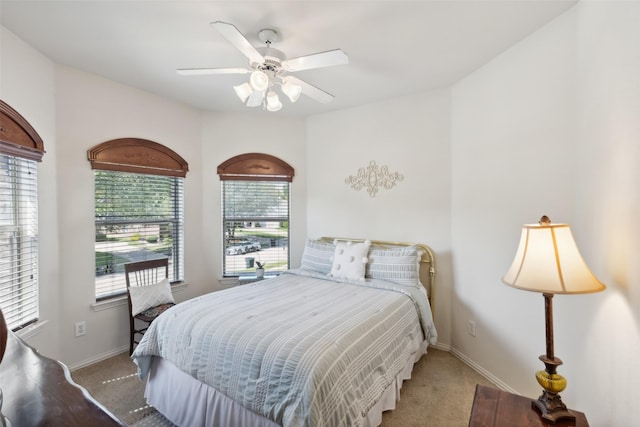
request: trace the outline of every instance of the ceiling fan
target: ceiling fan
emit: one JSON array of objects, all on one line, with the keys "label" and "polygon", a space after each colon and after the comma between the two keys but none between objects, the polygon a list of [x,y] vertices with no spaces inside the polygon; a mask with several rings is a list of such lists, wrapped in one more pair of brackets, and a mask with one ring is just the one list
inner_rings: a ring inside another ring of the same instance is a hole
[{"label": "ceiling fan", "polygon": [[270,47],[277,40],[278,34],[275,30],[269,29],[259,30],[259,38],[265,43],[265,47],[255,48],[234,25],[219,21],[210,23],[214,28],[243,54],[249,59],[249,66],[245,68],[202,68],[178,69],[177,73],[181,75],[250,74],[249,81],[234,87],[235,92],[243,103],[250,107],[262,106],[269,111],[279,111],[283,106],[273,87],[280,86],[281,91],[293,102],[297,101],[301,93],[321,103],[327,103],[332,101],[334,96],[288,73],[345,64],[349,64],[349,57],[341,49],[337,49],[289,59],[280,50]]}]

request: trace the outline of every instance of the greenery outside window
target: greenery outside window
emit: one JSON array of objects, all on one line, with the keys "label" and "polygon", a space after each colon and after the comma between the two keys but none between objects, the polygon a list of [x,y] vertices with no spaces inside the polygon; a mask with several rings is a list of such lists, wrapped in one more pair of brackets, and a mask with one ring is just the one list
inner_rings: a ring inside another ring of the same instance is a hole
[{"label": "greenery outside window", "polygon": [[268,181],[222,181],[223,200],[224,248],[223,260],[224,276],[255,276],[257,263],[264,264],[266,274],[277,274],[289,268],[289,182]]},{"label": "greenery outside window", "polygon": [[183,187],[182,178],[95,170],[95,230],[96,298],[101,299],[124,293],[126,289],[124,270],[124,263],[160,258],[169,258],[169,277],[171,281],[180,281],[183,277]]},{"label": "greenery outside window", "polygon": [[290,186],[294,173],[293,168],[281,160],[269,155],[258,153],[250,153],[234,157],[221,164],[218,169],[222,187],[223,277],[257,277],[256,267],[262,266],[267,276],[276,275],[290,268],[290,254],[289,250],[290,234]]},{"label": "greenery outside window", "polygon": [[163,258],[169,258],[169,277],[172,283],[182,281],[184,276],[184,210],[183,181],[189,166],[179,155],[163,145],[151,141],[132,138],[125,138],[105,142],[94,147],[88,151],[88,158],[94,170],[95,194],[95,285],[96,301],[120,295],[126,292],[124,265],[129,262]]}]

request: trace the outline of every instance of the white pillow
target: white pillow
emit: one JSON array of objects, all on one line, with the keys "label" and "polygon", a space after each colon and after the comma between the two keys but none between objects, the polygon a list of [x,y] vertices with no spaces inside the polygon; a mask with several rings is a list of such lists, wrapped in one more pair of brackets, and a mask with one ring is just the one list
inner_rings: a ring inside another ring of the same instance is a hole
[{"label": "white pillow", "polygon": [[368,259],[367,255],[370,245],[370,241],[366,241],[361,243],[346,242],[340,242],[336,244],[333,259],[330,277],[364,281],[366,264]]},{"label": "white pillow", "polygon": [[132,304],[132,315],[134,316],[148,309],[162,304],[175,302],[171,292],[170,283],[168,277],[163,280],[155,284],[146,286],[135,286],[129,287],[129,291]]}]

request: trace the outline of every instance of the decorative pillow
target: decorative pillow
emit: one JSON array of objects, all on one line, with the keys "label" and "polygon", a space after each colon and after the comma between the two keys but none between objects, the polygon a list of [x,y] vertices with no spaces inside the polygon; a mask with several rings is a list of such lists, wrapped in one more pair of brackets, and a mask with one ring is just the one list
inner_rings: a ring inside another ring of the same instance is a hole
[{"label": "decorative pillow", "polygon": [[169,279],[165,278],[164,280],[155,284],[146,286],[135,286],[129,287],[129,291],[132,304],[132,315],[134,316],[148,309],[162,304],[175,302],[171,292],[171,289]]},{"label": "decorative pillow", "polygon": [[369,240],[362,243],[344,242],[340,242],[336,244],[335,249],[330,276],[336,278],[365,281],[365,270],[368,260],[367,255],[370,245]]},{"label": "decorative pillow", "polygon": [[335,245],[330,242],[321,241],[317,240],[307,239],[303,253],[301,263],[301,269],[313,271],[326,275],[330,273],[332,266],[332,260],[335,250]]},{"label": "decorative pillow", "polygon": [[407,286],[422,287],[419,278],[419,264],[422,253],[416,244],[411,246],[386,248],[374,248],[369,251],[369,262],[366,269],[366,278],[372,278],[381,279]]}]

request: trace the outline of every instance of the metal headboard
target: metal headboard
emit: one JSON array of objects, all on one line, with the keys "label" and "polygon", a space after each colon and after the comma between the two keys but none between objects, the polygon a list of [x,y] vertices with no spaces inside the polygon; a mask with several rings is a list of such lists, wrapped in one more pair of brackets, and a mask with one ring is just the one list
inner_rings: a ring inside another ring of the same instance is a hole
[{"label": "metal headboard", "polygon": [[435,258],[432,249],[427,245],[419,243],[385,241],[365,239],[327,237],[322,237],[318,240],[329,242],[340,241],[363,242],[366,240],[370,241],[372,247],[376,247],[385,248],[403,246],[410,246],[417,245],[422,252],[420,274],[420,279],[427,292],[432,311],[433,311],[433,306],[435,287],[435,275],[436,271],[435,266]]}]

